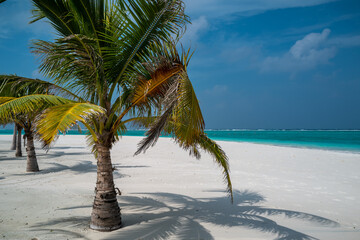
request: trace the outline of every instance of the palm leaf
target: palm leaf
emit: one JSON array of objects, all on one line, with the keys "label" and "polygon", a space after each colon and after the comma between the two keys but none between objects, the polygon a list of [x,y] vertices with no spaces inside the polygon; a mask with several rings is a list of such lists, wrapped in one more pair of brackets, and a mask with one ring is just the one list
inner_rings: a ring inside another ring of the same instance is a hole
[{"label": "palm leaf", "polygon": [[16,99],[15,97],[0,97],[0,104],[2,104],[10,101]]},{"label": "palm leaf", "polygon": [[28,78],[15,75],[0,75],[0,89],[1,95],[8,95],[10,94],[15,96],[24,93],[24,95],[29,94],[36,94],[34,93],[43,94],[48,94],[60,96],[80,101],[84,101],[84,100],[67,89],[61,87],[53,83],[37,79]]},{"label": "palm leaf", "polygon": [[[100,79],[98,75],[98,71],[93,70],[98,68],[93,54],[97,55],[97,51],[94,51],[93,43],[99,47],[95,31],[90,31],[88,14],[85,10],[98,6],[93,2],[104,2],[102,1],[89,1],[81,0],[80,4],[85,4],[83,8],[78,8],[79,0],[62,0],[58,1],[40,0],[33,0],[35,8],[33,12],[35,19],[47,18],[52,26],[57,30],[59,36],[60,36],[58,44],[54,44],[44,41],[35,41],[33,47],[36,53],[42,55],[42,60],[43,58],[41,69],[44,74],[50,75],[69,72],[69,76],[64,73],[62,77],[66,76],[65,80],[69,81],[74,80],[72,72],[75,70],[68,66],[69,60],[73,59],[71,52],[66,54],[66,49],[72,48],[73,52],[72,53],[78,52],[77,56],[82,55],[81,60],[91,67],[90,73],[94,73],[93,79],[98,83]],[[66,61],[61,68],[53,68],[62,61]],[[51,49],[56,49],[55,53],[51,55]],[[65,46],[65,50],[61,51],[62,46]],[[106,19],[99,19],[100,23]],[[61,41],[65,42],[66,45],[61,44]],[[87,71],[81,70],[82,74]],[[88,44],[90,39],[92,43]]]},{"label": "palm leaf", "polygon": [[198,143],[201,148],[207,152],[212,155],[215,161],[223,170],[223,172],[224,180],[227,186],[227,191],[229,194],[231,198],[231,202],[233,202],[233,196],[232,185],[230,177],[230,169],[228,161],[228,158],[225,153],[218,144],[214,141],[208,138],[205,134],[201,134],[199,138],[198,138],[196,142]]},{"label": "palm leaf", "polygon": [[[204,130],[205,125],[199,104],[195,92],[186,72],[186,66],[188,65],[190,57],[190,51],[183,51],[181,58],[174,44],[169,44],[165,47],[157,50],[161,57],[156,57],[160,60],[157,65],[152,64],[147,67],[151,73],[152,79],[148,81],[141,81],[134,94],[135,104],[147,103],[149,101],[144,97],[152,97],[155,95],[161,99],[161,103],[162,113],[152,125],[147,133],[147,137],[140,143],[137,153],[144,151],[155,144],[162,131],[166,128],[166,123],[171,121],[171,128],[168,127],[167,132],[173,135],[176,140],[183,148],[188,149],[192,146],[194,142]],[[163,72],[170,72],[175,67],[170,67],[175,63],[181,66],[181,71],[175,72],[176,76],[171,79],[163,77]],[[156,81],[158,75],[161,81]],[[193,153],[198,154],[194,150]]]},{"label": "palm leaf", "polygon": [[[176,80],[178,76],[186,67],[187,63],[185,58],[181,58],[178,53],[175,42],[170,42],[161,44],[159,43],[148,46],[152,53],[150,56],[142,56],[141,60],[141,64],[135,64],[136,71],[132,75],[137,74],[136,81],[132,81],[132,84],[130,92],[127,96],[122,98],[123,102],[123,106],[127,106],[125,110],[120,114],[114,125],[114,129],[118,126],[125,115],[130,111],[137,110],[138,114],[145,111],[151,112],[156,109],[161,105],[161,102],[169,88]],[[128,74],[127,78],[132,78],[132,76]]]},{"label": "palm leaf", "polygon": [[[94,133],[90,126],[86,123],[90,117],[96,116],[104,113],[104,109],[96,105],[87,103],[69,103],[61,105],[52,107],[46,110],[39,118],[36,123],[36,128],[38,133],[43,141],[45,146],[50,145],[55,138],[59,133],[64,133],[68,130],[74,125],[78,123],[78,122],[85,123],[85,125],[92,134]],[[92,137],[97,137],[93,135]]]},{"label": "palm leaf", "polygon": [[0,118],[10,118],[16,114],[27,114],[41,111],[43,109],[49,106],[58,105],[70,102],[71,101],[57,96],[40,94],[35,95],[30,95],[17,98],[8,98],[7,97],[8,101],[4,102],[0,105]]},{"label": "palm leaf", "polygon": [[111,75],[115,76],[110,94],[111,97],[117,83],[122,80],[123,76],[128,71],[132,72],[134,63],[140,61],[139,57],[144,54],[150,54],[148,47],[150,44],[160,41],[169,41],[172,34],[178,34],[185,25],[188,20],[187,16],[184,13],[184,6],[181,0],[156,0],[152,1],[138,0],[129,0],[126,4],[125,0],[122,5],[115,9],[117,13],[120,13],[120,18],[127,22],[122,26],[126,27],[120,31],[122,35],[119,39],[112,41],[117,45],[113,45],[112,49],[108,49],[109,62],[115,63],[111,67]]}]

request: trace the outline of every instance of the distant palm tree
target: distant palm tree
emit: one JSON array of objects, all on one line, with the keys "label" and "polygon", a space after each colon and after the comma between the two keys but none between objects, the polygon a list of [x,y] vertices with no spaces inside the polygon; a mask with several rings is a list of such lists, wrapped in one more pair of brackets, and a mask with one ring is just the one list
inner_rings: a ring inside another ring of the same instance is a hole
[{"label": "distant palm tree", "polygon": [[[35,119],[41,114],[43,110],[50,106],[57,104],[62,104],[70,101],[59,97],[49,96],[45,95],[52,92],[54,87],[49,85],[49,83],[33,79],[28,79],[12,75],[0,75],[0,120],[3,124],[10,123],[14,123],[17,131],[16,151],[15,156],[18,157],[22,156],[21,147],[21,132],[23,128],[25,133],[24,138],[26,141],[27,163],[26,172],[35,172],[39,171],[34,144],[34,136],[36,133],[34,126]],[[52,101],[46,100],[48,97]]]},{"label": "distant palm tree", "polygon": [[[184,3],[180,0],[118,0],[31,0],[34,4],[34,21],[46,18],[56,31],[57,37],[54,42],[37,40],[32,44],[33,52],[41,58],[40,70],[47,77],[54,80],[54,84],[68,90],[76,97],[77,103],[68,103],[52,107],[46,110],[36,124],[37,131],[46,145],[50,145],[59,132],[65,132],[74,124],[81,122],[88,130],[88,142],[92,146],[97,159],[97,179],[90,228],[102,231],[111,231],[121,227],[121,217],[115,190],[110,152],[112,146],[126,130],[128,124],[149,128],[146,138],[139,143],[138,153],[144,151],[155,144],[162,132],[172,136],[179,145],[197,157],[200,157],[199,147],[213,155],[215,160],[223,169],[225,181],[232,200],[232,190],[227,157],[221,148],[204,133],[205,125],[195,93],[187,74],[187,67],[190,56],[189,51],[179,54],[176,47],[176,40],[182,33],[188,18],[184,13]],[[26,105],[31,105],[33,100],[29,99]]]},{"label": "distant palm tree", "polygon": [[23,126],[16,122],[18,121],[14,121],[15,129],[17,133],[16,134],[15,138],[17,138],[15,144],[15,156],[18,157],[22,157],[22,140],[21,142],[22,135]]},{"label": "distant palm tree", "polygon": [[[12,141],[11,150],[16,150],[15,152],[15,156],[18,157],[22,157],[21,142],[22,133],[23,127],[19,122],[23,120],[24,116],[21,114],[15,113],[13,112],[5,118],[4,117],[0,118],[0,121],[2,125],[6,125],[10,123],[15,125],[14,126],[13,138]],[[0,102],[1,104],[7,101],[12,98],[20,97],[23,92],[24,94],[24,90],[20,90],[18,89],[16,90],[9,85],[7,83],[7,77],[3,75],[0,75]]]},{"label": "distant palm tree", "polygon": [[15,123],[14,125],[14,130],[13,135],[12,144],[10,149],[12,150],[16,150],[17,135],[17,127]]}]

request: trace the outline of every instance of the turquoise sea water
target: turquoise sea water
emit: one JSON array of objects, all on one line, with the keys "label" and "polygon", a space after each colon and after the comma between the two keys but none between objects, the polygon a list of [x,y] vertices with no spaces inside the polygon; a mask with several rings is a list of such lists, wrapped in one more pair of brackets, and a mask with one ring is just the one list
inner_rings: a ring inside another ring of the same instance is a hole
[{"label": "turquoise sea water", "polygon": [[[288,146],[308,148],[319,148],[324,149],[358,152],[360,153],[360,130],[345,131],[337,130],[325,130],[327,131],[319,130],[207,130],[206,133],[211,139],[225,141],[246,142],[267,144],[284,146]],[[144,136],[145,132],[144,130],[130,130],[124,135],[131,136]],[[0,132],[1,135],[8,134],[12,134],[13,130],[1,129]],[[67,134],[79,135],[84,134],[74,130],[70,130]]]}]

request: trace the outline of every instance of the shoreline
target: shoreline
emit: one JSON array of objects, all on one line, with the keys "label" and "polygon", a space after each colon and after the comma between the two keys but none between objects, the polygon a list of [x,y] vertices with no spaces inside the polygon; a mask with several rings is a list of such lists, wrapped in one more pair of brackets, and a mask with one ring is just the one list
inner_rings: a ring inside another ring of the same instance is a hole
[{"label": "shoreline", "polygon": [[258,144],[219,141],[221,146],[229,156],[231,175],[235,197],[233,206],[225,192],[221,171],[208,155],[203,152],[201,161],[193,158],[168,139],[163,138],[145,154],[133,156],[140,137],[123,137],[112,149],[112,158],[115,169],[114,174],[115,185],[120,188],[122,195],[118,197],[123,219],[123,229],[108,233],[101,233],[88,229],[96,177],[96,162],[85,142],[84,136],[61,136],[49,152],[36,148],[41,171],[37,173],[25,173],[26,158],[12,158],[13,152],[6,149],[10,147],[10,136],[1,135],[0,140],[0,194],[2,201],[0,208],[0,232],[6,237],[2,239],[30,239],[35,237],[42,240],[47,239],[167,239],[274,239],[279,236],[297,239],[304,239],[312,237],[322,239],[358,239],[360,235],[360,219],[355,213],[360,212],[357,202],[360,198],[359,155],[339,152],[283,147]]},{"label": "shoreline", "polygon": [[[210,138],[213,140],[217,142],[222,142],[227,143],[225,142],[240,143],[245,143],[263,145],[278,147],[296,148],[303,149],[310,149],[327,151],[331,151],[343,153],[347,153],[360,154],[360,149],[353,150],[345,149],[341,149],[334,147],[323,147],[313,146],[299,145],[288,143],[279,143],[279,144],[268,142],[270,143],[264,142],[260,142],[241,140],[235,141],[237,140],[228,140],[216,138]],[[68,133],[70,134],[59,135],[63,137],[66,136],[87,136],[84,134],[78,134]],[[125,135],[121,137],[136,137],[143,138],[146,136],[137,136]],[[0,136],[12,136],[12,134],[0,134]],[[171,139],[171,137],[161,136],[160,137],[160,138]],[[334,130],[327,130],[330,131],[336,131]],[[353,130],[355,131],[360,131],[360,130]],[[344,130],[338,130],[341,131],[346,131]],[[325,131],[323,130],[318,130],[321,131]],[[267,130],[265,131],[269,131],[271,130]],[[310,130],[308,131],[312,131],[314,130]],[[224,130],[219,130],[222,131]],[[278,130],[273,130],[276,131]],[[296,131],[298,130],[293,130]]]}]

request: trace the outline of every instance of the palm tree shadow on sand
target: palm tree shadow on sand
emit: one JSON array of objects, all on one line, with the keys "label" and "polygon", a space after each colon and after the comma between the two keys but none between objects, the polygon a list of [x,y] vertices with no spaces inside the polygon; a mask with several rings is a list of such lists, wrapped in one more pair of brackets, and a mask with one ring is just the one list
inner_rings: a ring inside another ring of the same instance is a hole
[{"label": "palm tree shadow on sand", "polygon": [[337,222],[318,216],[301,212],[279,209],[266,208],[256,205],[265,201],[264,197],[257,193],[248,191],[235,191],[235,201],[232,206],[227,197],[195,199],[184,195],[165,193],[136,193],[148,195],[150,197],[142,197],[122,196],[119,200],[119,204],[122,208],[132,212],[131,214],[123,214],[123,228],[103,239],[111,240],[120,239],[166,239],[171,236],[175,236],[179,239],[214,239],[210,232],[199,223],[204,222],[226,227],[230,227],[239,226],[256,230],[263,232],[274,234],[274,239],[281,240],[289,239],[296,240],[304,240],[317,239],[313,237],[278,224],[265,216],[283,215],[289,218],[294,218],[308,221],[323,225],[334,227],[339,226]]},{"label": "palm tree shadow on sand", "polygon": [[[130,196],[121,196],[118,198],[120,207],[123,209],[122,220],[123,218],[123,228],[110,233],[104,234],[103,240],[126,240],[130,239],[153,240],[167,239],[175,236],[178,239],[196,239],[211,240],[215,239],[208,230],[201,223],[209,223],[220,226],[227,227],[242,227],[259,231],[273,234],[275,240],[312,240],[316,238],[281,225],[270,219],[268,216],[281,215],[291,218],[308,221],[317,224],[329,227],[336,227],[340,225],[337,222],[318,216],[306,213],[282,209],[278,209],[266,208],[258,205],[265,201],[264,197],[258,193],[249,191],[234,191],[234,204],[232,205],[227,197],[207,198],[194,198],[184,195],[168,193],[133,193],[136,194],[146,195],[146,197]],[[32,231],[41,231],[50,228],[63,236],[71,236],[78,235],[85,239],[86,237],[67,228],[71,226],[81,229],[88,229],[90,219],[86,216],[73,216],[71,217],[59,218],[36,224],[32,226]],[[61,211],[71,211],[81,208],[91,208],[91,205],[83,205],[59,209]]]}]

